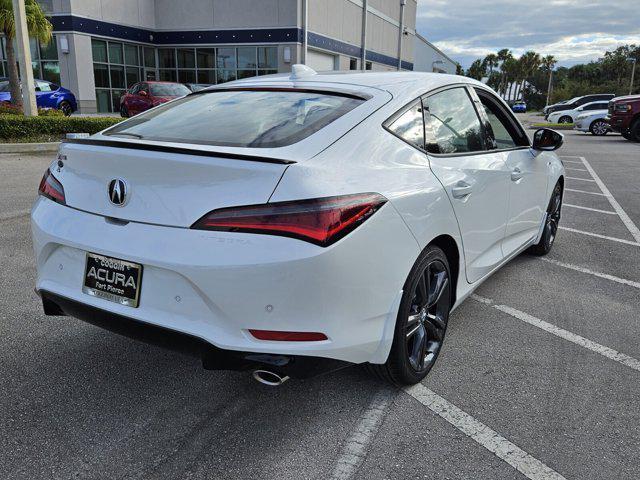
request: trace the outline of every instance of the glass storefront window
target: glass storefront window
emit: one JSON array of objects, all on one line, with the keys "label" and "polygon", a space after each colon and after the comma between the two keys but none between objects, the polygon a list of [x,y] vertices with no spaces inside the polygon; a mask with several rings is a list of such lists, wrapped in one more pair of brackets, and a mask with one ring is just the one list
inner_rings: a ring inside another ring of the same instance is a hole
[{"label": "glass storefront window", "polygon": [[109,59],[109,63],[116,64],[124,64],[123,49],[122,51],[123,44],[114,42],[109,42],[108,45]]},{"label": "glass storefront window", "polygon": [[216,58],[216,67],[219,69],[231,69],[235,70],[236,66],[236,48],[218,48]]},{"label": "glass storefront window", "polygon": [[92,44],[93,62],[102,62],[106,63],[108,61],[107,56],[107,45],[105,41],[103,41],[92,39]]},{"label": "glass storefront window", "polygon": [[45,61],[41,63],[42,69],[42,74],[41,79],[49,81],[55,84],[60,85],[60,69],[58,61]]},{"label": "glass storefront window", "polygon": [[57,61],[58,59],[57,42],[55,36],[46,44],[40,43],[40,58],[43,60],[53,60]]},{"label": "glass storefront window", "polygon": [[197,49],[197,69],[211,69],[215,68],[215,48],[209,48],[207,49]]},{"label": "glass storefront window", "polygon": [[126,44],[124,45],[125,57],[125,61],[127,65],[140,65],[138,54],[138,47],[134,45]]},{"label": "glass storefront window", "polygon": [[[237,49],[237,64],[239,69],[251,69],[255,70],[257,65],[256,54],[256,47],[241,47]],[[240,77],[240,73],[238,73],[240,79],[245,77]]]},{"label": "glass storefront window", "polygon": [[94,74],[95,86],[98,88],[109,88],[110,86],[109,78],[108,65],[104,64],[98,64],[94,63]]},{"label": "glass storefront window", "polygon": [[163,48],[158,50],[159,68],[164,69],[176,68],[175,53],[175,49],[171,48]]},{"label": "glass storefront window", "polygon": [[178,70],[178,81],[184,83],[197,83],[196,80],[196,71],[194,70]]},{"label": "glass storefront window", "polygon": [[277,69],[278,64],[277,57],[277,47],[257,47],[258,63],[258,69]]},{"label": "glass storefront window", "polygon": [[154,68],[156,67],[156,62],[155,49],[150,47],[144,47],[144,65],[145,67]]},{"label": "glass storefront window", "polygon": [[236,80],[236,71],[234,70],[217,70],[217,83],[222,83],[234,80]]},{"label": "glass storefront window", "polygon": [[130,88],[136,83],[140,81],[141,81],[140,73],[140,69],[136,67],[126,67],[126,88]]},{"label": "glass storefront window", "polygon": [[176,71],[174,70],[159,70],[159,80],[162,81],[169,81],[174,82],[177,80]]},{"label": "glass storefront window", "polygon": [[109,112],[111,104],[110,94],[110,90],[96,90],[96,94],[97,110],[99,112]]},{"label": "glass storefront window", "polygon": [[195,68],[195,51],[192,49],[177,49],[177,65],[179,69],[188,69]]},{"label": "glass storefront window", "polygon": [[126,84],[124,72],[124,67],[120,66],[110,66],[111,88],[125,88]]},{"label": "glass storefront window", "polygon": [[216,70],[198,70],[197,75],[197,83],[206,84],[216,84]]}]

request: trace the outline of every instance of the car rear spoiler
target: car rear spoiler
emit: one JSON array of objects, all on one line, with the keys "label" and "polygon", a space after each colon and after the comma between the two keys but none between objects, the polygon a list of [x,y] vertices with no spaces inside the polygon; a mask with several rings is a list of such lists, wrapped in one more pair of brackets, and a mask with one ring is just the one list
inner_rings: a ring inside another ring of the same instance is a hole
[{"label": "car rear spoiler", "polygon": [[75,139],[64,139],[61,144],[79,144],[129,149],[152,151],[156,151],[160,152],[221,158],[248,161],[286,165],[295,164],[295,161],[270,157],[257,156],[226,152],[219,152],[208,150],[201,150],[190,148],[156,144],[143,142],[120,140],[109,140],[89,138],[79,138]]}]

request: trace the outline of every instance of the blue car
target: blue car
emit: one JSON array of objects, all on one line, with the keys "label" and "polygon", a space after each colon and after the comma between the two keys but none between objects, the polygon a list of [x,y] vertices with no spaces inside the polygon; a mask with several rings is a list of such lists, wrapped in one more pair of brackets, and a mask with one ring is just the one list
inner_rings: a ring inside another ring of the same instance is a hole
[{"label": "blue car", "polygon": [[[42,80],[35,80],[36,88],[36,100],[38,108],[45,108],[60,109],[67,117],[77,110],[77,103],[74,94],[69,90],[50,82]],[[11,102],[11,96],[8,79],[0,82],[0,102]]]},{"label": "blue car", "polygon": [[526,113],[527,111],[527,104],[523,101],[516,101],[511,107],[513,112],[516,113]]}]

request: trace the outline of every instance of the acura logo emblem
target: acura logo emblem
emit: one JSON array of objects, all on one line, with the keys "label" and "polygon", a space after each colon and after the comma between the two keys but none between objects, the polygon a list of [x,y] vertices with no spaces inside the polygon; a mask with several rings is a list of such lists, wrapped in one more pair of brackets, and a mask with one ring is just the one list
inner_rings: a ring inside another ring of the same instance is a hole
[{"label": "acura logo emblem", "polygon": [[124,180],[118,178],[112,180],[109,184],[108,189],[108,193],[111,203],[117,206],[122,206],[126,203],[127,197],[127,185]]}]

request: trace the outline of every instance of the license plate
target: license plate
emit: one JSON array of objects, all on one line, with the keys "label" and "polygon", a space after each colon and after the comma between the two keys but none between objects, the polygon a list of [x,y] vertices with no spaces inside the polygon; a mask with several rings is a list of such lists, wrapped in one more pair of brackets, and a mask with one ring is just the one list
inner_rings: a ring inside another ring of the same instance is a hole
[{"label": "license plate", "polygon": [[83,287],[82,291],[87,294],[134,308],[138,306],[142,275],[143,265],[123,260],[91,253],[87,253]]}]

